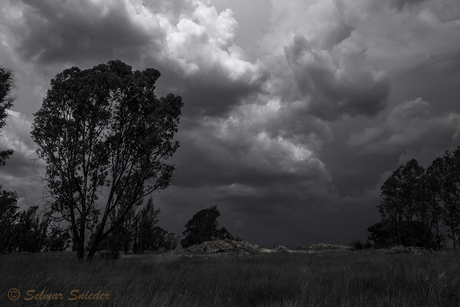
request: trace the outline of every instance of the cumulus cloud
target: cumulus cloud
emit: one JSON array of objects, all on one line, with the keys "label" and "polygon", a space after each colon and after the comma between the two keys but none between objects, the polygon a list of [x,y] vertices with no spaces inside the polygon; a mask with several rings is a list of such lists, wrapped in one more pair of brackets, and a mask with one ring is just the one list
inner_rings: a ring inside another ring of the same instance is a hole
[{"label": "cumulus cloud", "polygon": [[159,24],[153,21],[146,28],[142,21],[141,16],[145,16],[145,12],[140,11],[134,12],[136,8],[122,0],[108,2],[87,0],[75,2],[29,1],[25,0],[19,14],[10,22],[20,22],[22,27],[14,27],[18,42],[17,50],[24,58],[31,59],[43,64],[58,63],[74,63],[79,62],[88,63],[87,60],[99,61],[108,57],[118,57],[122,56],[133,58],[142,51],[142,49],[153,33],[160,35]]},{"label": "cumulus cloud", "polygon": [[405,8],[406,7],[410,7],[421,3],[427,0],[391,0],[390,3],[391,7],[401,10]]},{"label": "cumulus cloud", "polygon": [[232,11],[228,9],[218,13],[215,8],[197,0],[185,1],[158,1],[145,3],[134,0],[119,0],[111,2],[88,0],[71,3],[44,1],[25,1],[9,8],[12,13],[8,21],[14,39],[11,44],[23,59],[31,60],[46,70],[55,67],[57,72],[71,65],[87,67],[116,58],[126,61],[135,67],[154,67],[165,73],[165,91],[171,88],[188,100],[188,111],[196,114],[219,115],[225,114],[245,96],[258,91],[266,75],[260,63],[252,63],[247,60],[244,51],[234,43],[239,24],[233,17]]},{"label": "cumulus cloud", "polygon": [[[163,74],[156,85],[158,96],[171,92],[182,96],[184,101],[183,114],[177,137],[182,145],[173,158],[178,168],[171,188],[155,196],[156,205],[162,208],[161,221],[166,229],[178,233],[197,210],[217,204],[222,213],[222,225],[246,239],[259,243],[306,244],[308,239],[333,242],[340,232],[342,245],[351,239],[350,226],[364,230],[372,222],[364,219],[376,213],[374,205],[378,200],[378,188],[366,188],[379,180],[378,175],[391,169],[397,156],[402,161],[415,155],[433,157],[433,151],[459,141],[458,113],[452,111],[458,74],[458,6],[456,0],[431,1],[413,0],[370,1],[364,0],[301,0],[261,2],[271,13],[270,19],[264,22],[264,33],[245,37],[246,42],[254,38],[250,51],[236,44],[238,32],[247,31],[242,24],[252,25],[261,15],[250,22],[239,23],[237,11],[224,8],[225,1],[173,0],[141,0],[23,1],[9,0],[2,10],[0,25],[0,56],[17,74],[19,92],[16,110],[10,114],[10,125],[0,146],[14,148],[16,152],[4,168],[0,180],[31,200],[37,185],[36,168],[27,155],[34,150],[29,134],[31,122],[24,116],[35,112],[52,77],[69,66],[85,68],[117,58],[139,69],[156,68]],[[404,102],[389,110],[387,106],[419,96],[436,103],[436,111],[430,109],[430,104],[420,99]],[[257,5],[252,2],[246,17],[259,13]],[[234,1],[225,4],[244,10]],[[210,4],[221,3],[219,11]],[[366,155],[361,152],[381,154]]]},{"label": "cumulus cloud", "polygon": [[182,133],[183,143],[189,149],[183,161],[199,161],[199,164],[186,163],[188,170],[184,172],[190,176],[183,184],[191,184],[196,185],[202,182],[210,182],[224,184],[241,183],[260,186],[273,184],[282,177],[284,181],[294,181],[300,178],[304,180],[329,180],[324,164],[317,158],[324,142],[333,138],[329,128],[323,121],[312,117],[292,120],[292,109],[283,107],[279,100],[272,100],[265,103],[255,104],[245,104],[233,110],[227,118],[221,118],[205,117],[192,131]]},{"label": "cumulus cloud", "polygon": [[31,121],[27,119],[24,115],[17,111],[7,110],[8,116],[6,120],[6,126],[2,132],[2,137],[0,140],[0,145],[4,148],[8,148],[12,149],[16,152],[20,152],[26,155],[32,155],[35,147],[33,142],[30,136],[31,126]]},{"label": "cumulus cloud", "polygon": [[376,126],[367,128],[362,132],[351,135],[348,143],[350,146],[359,148],[366,152],[373,153],[391,153],[417,149],[430,148],[438,148],[445,149],[460,141],[460,114],[451,112],[438,116],[431,115],[430,104],[420,98],[414,100],[403,102],[393,108],[384,122]]},{"label": "cumulus cloud", "polygon": [[42,195],[41,186],[39,185],[40,179],[39,175],[43,170],[44,165],[36,160],[34,155],[35,145],[30,136],[31,121],[18,111],[7,110],[8,116],[6,120],[6,125],[1,132],[0,145],[0,149],[14,149],[13,155],[6,161],[6,165],[2,167],[0,174],[0,184],[4,190],[16,191],[21,198],[20,206],[30,206],[36,204]]},{"label": "cumulus cloud", "polygon": [[374,68],[367,57],[367,49],[365,43],[356,39],[353,34],[358,25],[354,17],[359,16],[350,6],[341,2],[331,1],[292,1],[287,5],[277,2],[273,3],[272,21],[273,25],[262,41],[262,48],[271,50],[264,59],[269,67],[275,68],[268,83],[276,95],[282,95],[286,100],[297,101],[296,105],[303,105],[303,112],[327,120],[337,120],[346,115],[356,116],[360,115],[373,116],[385,108],[390,90],[390,83],[388,75],[383,71]]},{"label": "cumulus cloud", "polygon": [[373,116],[386,107],[390,87],[388,76],[384,73],[373,69],[366,60],[365,49],[360,49],[353,46],[345,46],[337,50],[329,51],[315,48],[304,36],[296,35],[290,45],[285,48],[286,55],[290,68],[294,73],[299,91],[308,102],[308,108],[313,114],[326,119],[336,119],[344,114]]}]

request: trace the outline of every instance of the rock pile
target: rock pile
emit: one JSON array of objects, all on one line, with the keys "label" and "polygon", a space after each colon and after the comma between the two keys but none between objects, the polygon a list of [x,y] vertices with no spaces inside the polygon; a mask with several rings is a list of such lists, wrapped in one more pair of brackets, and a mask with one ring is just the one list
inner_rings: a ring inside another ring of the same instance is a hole
[{"label": "rock pile", "polygon": [[395,254],[403,253],[410,254],[430,254],[430,251],[420,247],[410,246],[406,247],[402,246],[396,246],[386,251],[386,253]]},{"label": "rock pile", "polygon": [[244,253],[258,253],[262,250],[258,245],[249,243],[246,241],[237,241],[227,239],[223,240],[216,240],[203,242],[203,243],[191,246],[182,250],[174,251],[174,253],[179,254],[193,255],[194,254],[208,254],[231,253],[235,253],[239,254]]},{"label": "rock pile", "polygon": [[298,249],[307,251],[311,252],[330,251],[351,251],[352,249],[351,247],[347,246],[340,245],[336,245],[324,243],[319,243],[317,244],[313,244],[302,246],[301,245]]}]

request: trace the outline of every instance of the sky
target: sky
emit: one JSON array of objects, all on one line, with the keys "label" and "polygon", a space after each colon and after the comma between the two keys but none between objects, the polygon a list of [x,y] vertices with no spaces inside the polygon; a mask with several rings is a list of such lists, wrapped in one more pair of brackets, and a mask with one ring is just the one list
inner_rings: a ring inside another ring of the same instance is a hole
[{"label": "sky", "polygon": [[158,97],[173,93],[182,97],[184,103],[179,131],[176,136],[181,145],[172,159],[177,168],[171,187],[152,195],[156,207],[161,209],[159,226],[178,235],[185,230],[184,226],[198,210],[216,205],[220,213],[219,226],[251,243],[295,247],[314,243],[349,244],[353,238],[365,241],[368,235],[367,227],[379,221],[380,187],[397,167],[414,158],[426,168],[434,158],[460,145],[460,3],[456,0],[186,0],[60,0],[3,0],[0,5],[0,65],[13,71],[15,78],[15,102],[0,138],[0,149],[13,148],[14,154],[0,171],[0,184],[5,190],[17,190],[21,209],[43,203],[45,187],[41,177],[44,173],[44,162],[35,159],[36,146],[30,137],[31,125],[54,76],[73,65],[84,69],[119,58],[137,70],[154,68],[162,72],[156,88]]}]

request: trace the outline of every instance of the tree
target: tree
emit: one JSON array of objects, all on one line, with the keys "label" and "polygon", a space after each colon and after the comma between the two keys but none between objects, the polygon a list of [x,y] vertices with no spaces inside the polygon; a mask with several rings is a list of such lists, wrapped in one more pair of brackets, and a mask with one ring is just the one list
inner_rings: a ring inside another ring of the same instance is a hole
[{"label": "tree", "polygon": [[[0,68],[0,130],[4,127],[6,123],[5,120],[8,115],[7,110],[11,108],[13,104],[14,98],[9,95],[14,85],[12,72],[4,68]],[[9,149],[7,150],[0,151],[0,166],[4,166],[6,161],[13,152],[13,150]]]},{"label": "tree", "polygon": [[217,208],[217,206],[210,206],[212,207],[201,210],[194,215],[191,220],[188,221],[186,225],[185,224],[186,229],[183,233],[186,237],[182,240],[180,242],[183,248],[186,248],[190,246],[215,239],[233,239],[233,237],[225,228],[219,229],[217,228],[218,224],[217,219],[220,215],[220,213]]},{"label": "tree", "polygon": [[68,229],[63,228],[58,225],[52,225],[50,229],[50,232],[47,237],[46,242],[46,246],[45,250],[48,251],[53,251],[53,252],[57,251],[61,252],[65,250],[69,247],[71,239],[69,234]]},{"label": "tree", "polygon": [[[13,244],[14,232],[13,227],[17,221],[18,215],[17,211],[19,208],[17,205],[18,196],[16,192],[4,191],[2,190],[2,186],[0,186],[0,253],[8,252],[12,252],[13,248]],[[13,76],[11,71],[0,67],[0,130],[6,125],[6,117],[8,116],[7,109],[11,108],[13,104],[14,98],[9,95],[13,87]],[[7,150],[0,150],[0,167],[5,165],[5,162],[13,152],[13,150],[9,149]]]},{"label": "tree", "polygon": [[168,233],[165,237],[165,242],[164,247],[167,251],[174,250],[177,246],[179,242],[179,236],[175,236],[175,234],[173,233]]},{"label": "tree", "polygon": [[426,197],[428,201],[429,209],[429,218],[431,222],[431,226],[434,230],[434,244],[433,248],[441,250],[445,243],[445,237],[440,231],[440,226],[442,226],[442,219],[444,211],[444,207],[441,200],[439,192],[440,186],[443,177],[442,170],[438,167],[443,164],[437,158],[433,161],[426,171],[425,177]]},{"label": "tree", "polygon": [[[163,233],[159,233],[155,226],[158,222],[157,216],[161,213],[160,209],[155,210],[152,198],[149,198],[146,206],[140,210],[136,217],[136,229],[134,234],[134,238],[133,251],[137,253],[142,253],[147,250],[154,250],[154,247],[158,240],[162,239],[164,235]],[[161,239],[157,238],[158,235],[160,235]]]},{"label": "tree", "polygon": [[401,224],[402,233],[398,233],[398,229],[393,226],[388,220],[384,220],[368,227],[367,229],[370,233],[368,240],[374,242],[374,248],[388,248],[397,245],[412,246],[427,247],[431,247],[431,245],[426,246],[426,237],[431,233],[431,229],[427,228],[424,224],[418,221],[410,221],[404,220]]},{"label": "tree", "polygon": [[150,250],[157,251],[165,247],[166,241],[165,243],[165,238],[168,232],[160,227],[158,226],[153,227],[151,244],[149,247]]},{"label": "tree", "polygon": [[16,237],[15,232],[15,226],[17,222],[19,216],[17,202],[18,197],[16,192],[0,191],[0,253],[12,253],[15,249],[15,241]]},{"label": "tree", "polygon": [[[415,245],[419,244],[420,240],[426,240],[425,245],[432,245],[432,239],[431,233],[420,232],[420,229],[430,229],[431,227],[429,216],[429,200],[426,193],[425,174],[424,168],[418,164],[417,160],[413,159],[402,166],[395,170],[382,186],[381,191],[382,202],[378,207],[382,217],[382,223],[395,230],[396,240],[393,244],[402,244]],[[417,236],[424,234],[424,239]],[[410,240],[406,239],[409,235]]]},{"label": "tree", "polygon": [[448,225],[448,236],[453,242],[454,249],[456,249],[460,231],[460,149],[458,146],[454,152],[446,151],[443,157],[438,157],[432,162],[427,171],[430,175],[431,188],[434,194],[433,199],[434,204],[432,206],[433,213],[436,214],[436,219],[440,215],[445,225]]},{"label": "tree", "polygon": [[42,218],[37,214],[38,206],[32,206],[26,211],[20,212],[17,225],[15,227],[15,233],[17,250],[20,252],[30,252],[32,253],[39,252],[46,246],[47,240],[47,235],[49,223],[49,220],[45,218]]},{"label": "tree", "polygon": [[168,187],[175,167],[167,161],[175,152],[180,144],[172,141],[178,126],[183,104],[181,97],[169,94],[165,97],[157,98],[154,92],[155,84],[161,73],[151,67],[143,71],[133,71],[129,65],[117,60],[95,66],[91,69],[81,70],[76,67],[64,70],[53,79],[42,106],[35,116],[32,126],[32,138],[38,144],[37,156],[46,162],[46,177],[47,187],[50,197],[47,208],[58,218],[62,218],[70,222],[72,238],[79,259],[84,258],[84,245],[87,231],[94,232],[93,240],[86,259],[92,259],[100,243],[112,232],[121,225],[132,208],[141,204],[144,197],[155,191],[159,191]]}]

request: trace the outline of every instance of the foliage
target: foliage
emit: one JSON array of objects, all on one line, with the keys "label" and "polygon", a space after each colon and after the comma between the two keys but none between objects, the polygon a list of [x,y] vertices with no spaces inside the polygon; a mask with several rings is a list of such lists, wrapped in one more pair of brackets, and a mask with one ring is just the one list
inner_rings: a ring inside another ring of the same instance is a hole
[{"label": "foliage", "polygon": [[350,242],[349,246],[350,246],[355,249],[358,250],[368,249],[373,247],[372,243],[369,242],[369,240],[364,243],[362,243],[360,239],[355,239],[355,238]]},{"label": "foliage", "polygon": [[460,146],[454,152],[446,151],[443,157],[440,157],[434,160],[426,172],[430,175],[431,188],[433,192],[433,202],[436,204],[433,209],[433,213],[435,214],[437,219],[441,219],[444,225],[448,226],[448,238],[453,240],[454,249],[455,249],[460,236]]},{"label": "foliage", "polygon": [[149,198],[147,205],[143,208],[139,212],[136,216],[136,226],[133,249],[136,253],[142,253],[147,250],[158,250],[161,246],[157,248],[157,244],[163,240],[164,234],[159,231],[155,225],[159,222],[157,216],[161,213],[160,209],[155,210],[152,198]]},{"label": "foliage", "polygon": [[183,248],[186,248],[190,246],[215,239],[234,239],[232,235],[224,228],[221,229],[217,228],[218,224],[217,219],[220,215],[220,213],[217,208],[217,206],[210,206],[212,207],[201,210],[194,215],[191,220],[188,221],[186,225],[185,224],[186,229],[183,233],[186,237],[182,240],[180,242]]},{"label": "foliage", "polygon": [[382,203],[377,207],[381,215],[381,222],[371,226],[367,229],[371,234],[368,239],[374,241],[376,246],[387,247],[398,245],[409,245],[440,249],[446,244],[446,238],[440,228],[447,225],[447,238],[452,240],[454,249],[457,245],[460,237],[460,146],[452,152],[447,150],[443,157],[436,158],[426,170],[414,159],[410,160],[403,166],[398,167],[385,182],[381,188]]},{"label": "foliage", "polygon": [[38,215],[38,206],[33,206],[24,211],[18,211],[17,200],[17,195],[13,192],[2,191],[0,198],[0,253],[27,252],[35,253],[43,250],[48,251],[64,251],[69,245],[69,241],[70,237],[67,230],[55,225],[49,228],[50,222],[48,218]]},{"label": "foliage", "polygon": [[410,246],[414,246],[431,248],[431,246],[426,246],[424,238],[431,233],[429,229],[424,227],[422,223],[418,221],[402,221],[400,225],[401,232],[399,234],[397,229],[388,221],[384,220],[368,227],[367,229],[370,233],[368,240],[373,241],[375,248],[389,248],[397,245]]},{"label": "foliage", "polygon": [[48,251],[57,252],[57,251],[61,252],[69,248],[71,239],[68,230],[63,228],[58,225],[52,225],[47,236],[45,250]]},{"label": "foliage", "polygon": [[[143,253],[148,250],[153,251],[164,249],[168,250],[173,249],[177,246],[177,238],[172,234],[168,234],[167,231],[156,225],[158,222],[158,216],[161,212],[160,209],[155,209],[151,196],[146,205],[139,210],[136,214],[131,215],[130,219],[126,219],[124,224],[118,227],[99,244],[98,251],[115,252],[122,250],[127,254],[131,249],[135,254],[139,253]],[[86,246],[87,250],[91,248],[94,234]],[[124,226],[128,224],[131,225],[129,229]]]},{"label": "foliage", "polygon": [[[13,240],[14,235],[13,226],[15,224],[17,217],[17,212],[18,208],[17,203],[18,196],[16,192],[4,191],[0,185],[0,253],[11,252],[13,248]],[[0,130],[6,125],[6,117],[8,116],[7,109],[11,108],[13,104],[14,98],[9,95],[13,87],[13,76],[11,71],[0,67]],[[7,150],[0,150],[0,167],[5,165],[5,162],[13,152],[13,150],[9,149]]]},{"label": "foliage", "polygon": [[2,190],[0,196],[0,253],[12,253],[15,249],[15,241],[16,237],[15,232],[15,226],[17,222],[19,216],[17,202],[18,197],[16,192],[11,192]]},{"label": "foliage", "polygon": [[172,140],[178,127],[182,104],[181,97],[169,94],[165,97],[157,98],[154,93],[155,83],[161,74],[156,70],[149,68],[143,71],[132,71],[131,67],[118,60],[95,66],[91,69],[81,70],[76,67],[64,70],[53,79],[41,108],[35,115],[31,134],[38,147],[36,154],[46,162],[46,182],[51,199],[48,204],[50,212],[70,222],[72,238],[79,259],[83,258],[86,231],[94,232],[92,243],[87,258],[93,258],[99,244],[124,222],[125,217],[137,206],[141,204],[144,197],[157,190],[165,189],[169,184],[175,167],[167,162],[180,145]]},{"label": "foliage", "polygon": [[[14,98],[9,95],[14,85],[12,72],[4,68],[0,68],[0,131],[4,127],[6,123],[5,121],[7,116],[8,116],[7,109],[10,109],[13,105]],[[13,150],[9,149],[7,150],[0,151],[0,166],[4,166],[6,161],[13,152]]]},{"label": "foliage", "polygon": [[49,225],[48,220],[40,218],[37,214],[38,206],[32,206],[26,211],[22,211],[19,215],[18,222],[15,228],[15,230],[17,249],[18,252],[40,252],[46,243],[48,226]]},{"label": "foliage", "polygon": [[170,251],[170,250],[174,250],[177,246],[179,242],[179,238],[181,237],[175,235],[174,233],[168,233],[165,237],[164,242],[165,240],[164,246],[165,250]]}]

